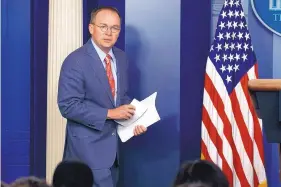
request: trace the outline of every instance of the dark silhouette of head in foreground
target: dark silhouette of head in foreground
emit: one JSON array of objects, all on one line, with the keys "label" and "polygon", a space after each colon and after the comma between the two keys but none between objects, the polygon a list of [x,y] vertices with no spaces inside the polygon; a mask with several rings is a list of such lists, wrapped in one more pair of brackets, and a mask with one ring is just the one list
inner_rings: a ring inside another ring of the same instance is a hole
[{"label": "dark silhouette of head in foreground", "polygon": [[89,166],[81,162],[75,161],[61,161],[63,162],[59,163],[55,170],[53,177],[53,187],[92,187],[94,182],[92,170],[89,167]]},{"label": "dark silhouette of head in foreground", "polygon": [[183,164],[178,173],[176,177],[176,179],[174,183],[174,187],[229,187],[229,183],[227,179],[227,178],[219,167],[213,163],[208,161],[202,160],[196,160],[198,161],[193,161]]}]

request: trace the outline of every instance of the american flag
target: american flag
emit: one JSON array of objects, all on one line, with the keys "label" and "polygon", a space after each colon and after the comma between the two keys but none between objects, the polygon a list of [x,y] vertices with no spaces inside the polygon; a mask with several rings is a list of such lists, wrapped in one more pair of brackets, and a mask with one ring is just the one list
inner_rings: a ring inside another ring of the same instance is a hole
[{"label": "american flag", "polygon": [[267,186],[265,168],[263,143],[262,124],[256,113],[248,91],[248,81],[257,78],[257,64],[249,32],[241,2],[240,0],[226,0],[220,13],[215,34],[215,37],[211,46],[209,56],[207,60],[205,78],[203,104],[202,112],[201,149],[203,159],[210,160],[219,165],[227,177],[231,186],[236,187],[250,187]]}]

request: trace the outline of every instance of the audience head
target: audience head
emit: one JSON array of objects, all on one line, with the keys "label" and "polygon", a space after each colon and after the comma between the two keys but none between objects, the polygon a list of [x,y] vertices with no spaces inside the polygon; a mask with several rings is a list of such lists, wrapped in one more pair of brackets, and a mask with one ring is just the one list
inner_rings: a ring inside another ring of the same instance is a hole
[{"label": "audience head", "polygon": [[1,182],[1,187],[7,187],[10,186],[6,183],[2,181]]},{"label": "audience head", "polygon": [[92,170],[85,164],[81,162],[75,161],[64,161],[60,163],[59,163],[55,170],[53,178],[53,187],[92,187],[94,182]]},{"label": "audience head", "polygon": [[203,160],[198,160],[196,161],[188,162],[182,165],[182,166],[180,170],[177,175],[176,179],[174,183],[174,187],[229,187],[229,184],[227,178],[218,166],[211,162]]},{"label": "audience head", "polygon": [[47,184],[46,181],[33,176],[29,177],[22,177],[16,180],[9,185],[7,186],[12,187],[49,187],[51,186]]}]

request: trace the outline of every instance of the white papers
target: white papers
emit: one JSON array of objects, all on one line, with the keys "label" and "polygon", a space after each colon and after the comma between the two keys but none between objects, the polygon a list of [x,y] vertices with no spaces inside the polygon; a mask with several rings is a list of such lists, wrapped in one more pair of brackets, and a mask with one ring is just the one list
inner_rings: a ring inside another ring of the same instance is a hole
[{"label": "white papers", "polygon": [[[119,121],[117,122],[122,125],[118,125],[117,130],[119,136],[122,142],[125,142],[135,135],[134,134],[133,132],[136,125],[143,125],[146,127],[148,127],[153,124],[160,120],[160,117],[155,106],[155,102],[157,94],[157,92],[156,92],[151,95],[145,99],[140,102],[136,101],[138,100],[133,100],[131,104],[135,105],[136,106],[137,116],[132,118],[133,120]],[[131,121],[132,122],[125,122],[127,121]],[[137,108],[140,107],[140,109]],[[146,110],[143,109],[146,108]],[[141,112],[144,111],[143,113]]]},{"label": "white papers", "polygon": [[130,125],[137,120],[146,112],[148,107],[142,103],[135,99],[130,103],[134,106],[135,106],[135,113],[133,117],[127,120],[114,120],[118,123],[123,126],[128,126]]}]

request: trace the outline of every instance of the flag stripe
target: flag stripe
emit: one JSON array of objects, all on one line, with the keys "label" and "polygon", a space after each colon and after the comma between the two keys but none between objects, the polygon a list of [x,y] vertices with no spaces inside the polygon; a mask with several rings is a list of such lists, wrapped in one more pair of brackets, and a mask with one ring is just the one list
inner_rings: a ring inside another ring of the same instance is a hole
[{"label": "flag stripe", "polygon": [[204,143],[209,146],[209,150],[207,147],[208,156],[209,154],[210,159],[214,161],[217,165],[222,166],[222,160],[219,155],[215,154],[218,152],[216,147],[211,140],[205,127],[205,124],[203,123],[202,127],[201,131],[202,129],[202,134],[204,138],[203,139]]},{"label": "flag stripe", "polygon": [[[203,140],[201,140],[201,149],[204,159],[209,160],[211,160],[210,155],[208,153],[207,147]],[[203,122],[202,125],[203,127]],[[203,132],[202,135],[203,137]]]},{"label": "flag stripe", "polygon": [[[248,74],[248,80],[256,79],[258,75],[257,69],[258,65],[256,63],[255,66],[254,66],[249,70],[247,74]],[[261,132],[260,136],[262,136],[262,120],[259,119],[256,112],[255,111],[253,104],[252,105],[252,110],[250,106],[250,108],[255,117],[254,120],[257,119],[257,124],[259,124],[260,134]],[[261,156],[264,157],[263,151],[261,153],[260,151]],[[262,150],[263,150],[263,145],[264,144],[259,145],[261,146]],[[263,160],[263,165],[264,163],[264,158]],[[247,89],[248,91],[248,88]]]},{"label": "flag stripe", "polygon": [[[222,167],[223,171],[224,171],[228,178],[232,178],[233,176],[232,171],[229,165],[229,163],[231,163],[232,168],[232,162],[228,162],[227,162],[223,153],[223,146],[223,142],[220,135],[218,133],[211,120],[205,107],[203,107],[203,122],[207,128],[206,129],[209,135],[212,142],[216,145],[219,155],[223,161],[223,163],[227,163],[225,164],[223,164]],[[228,181],[231,183],[234,181]],[[230,151],[231,151],[231,149],[227,149]]]},{"label": "flag stripe", "polygon": [[[230,103],[229,98],[225,96],[227,95],[226,90],[224,90],[222,84],[223,84],[221,79],[220,81],[220,76],[215,75],[217,74],[217,73],[210,59],[208,59],[207,64],[207,73],[205,76],[205,88],[208,93],[209,93],[211,98],[216,102],[213,103],[216,103],[215,107],[217,110],[219,115],[223,122],[224,126],[224,134],[230,145],[233,152],[233,160],[235,169],[239,179],[242,186],[249,186],[249,182],[246,177],[245,173],[247,173],[247,172],[243,170],[242,163],[240,157],[241,156],[243,155],[242,159],[248,156],[245,156],[245,150],[241,140],[241,138],[239,142],[239,135],[236,142],[239,143],[240,141],[241,148],[237,150],[232,135],[232,128],[229,119],[233,119],[229,116],[226,115],[231,113],[227,112],[226,111],[225,113],[224,108],[228,108],[223,102],[223,100],[227,101],[225,103]],[[248,161],[250,160],[245,159],[243,163],[243,165],[250,165],[252,164]],[[235,125],[234,131],[236,132],[238,131],[236,126]],[[211,77],[210,79],[209,74],[213,74]],[[214,86],[213,82],[215,83],[216,87]],[[228,104],[228,107],[232,105]],[[239,152],[240,154],[237,153]],[[243,168],[246,169],[248,168]]]},{"label": "flag stripe", "polygon": [[[249,100],[248,102],[249,96],[247,99],[247,95],[249,95],[249,93],[244,91],[242,85],[245,85],[243,80],[247,78],[248,76],[246,73],[245,75],[240,82],[242,83],[240,85],[240,83],[236,86],[235,91],[237,95],[239,94],[237,101],[237,103],[239,103],[241,109],[242,115],[245,123],[245,128],[248,129],[249,134],[248,141],[251,145],[253,147],[250,147],[248,152],[247,152],[249,157],[252,162],[253,167],[255,167],[255,166],[254,163],[254,156],[255,156],[254,152],[255,146],[254,133],[256,128],[256,124],[254,124],[252,114],[248,106]],[[256,167],[254,171],[254,186],[256,186],[257,185],[259,180],[258,179]]]},{"label": "flag stripe", "polygon": [[[254,106],[250,97],[250,95],[247,87],[245,86],[243,87],[242,87],[248,102],[249,109],[252,115],[254,123],[254,138],[255,142],[254,149],[254,167],[256,172],[257,170],[258,184],[260,184],[266,180],[266,176],[264,164],[264,148],[263,150],[262,124],[259,119],[256,112],[255,111]],[[257,67],[255,64],[248,72],[248,76],[244,79],[246,79],[245,82],[247,82],[252,79],[255,79],[257,76],[257,70],[256,72]]]},{"label": "flag stripe", "polygon": [[[264,165],[264,156],[263,143],[262,130],[262,126],[259,121],[258,118],[257,113],[256,113],[247,87],[244,86],[243,89],[243,91],[246,97],[247,103],[249,107],[250,112],[251,112],[254,123],[254,139],[257,144],[257,149],[258,147],[259,154],[261,157],[262,164]],[[252,79],[255,78],[255,75],[250,75],[255,72],[256,67],[254,67],[248,72],[248,76],[246,77],[245,78],[245,82],[247,82]]]}]

